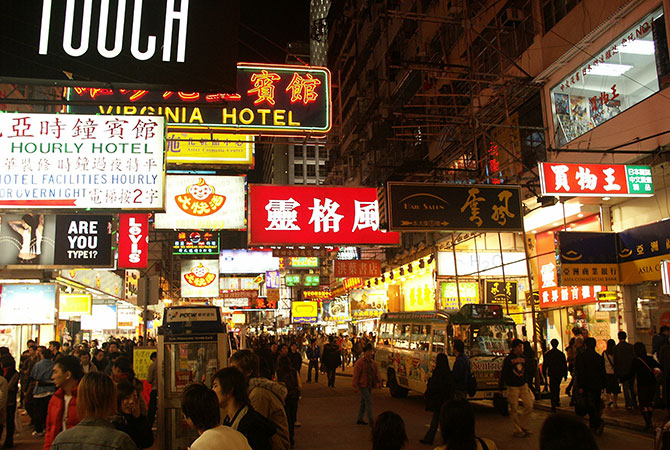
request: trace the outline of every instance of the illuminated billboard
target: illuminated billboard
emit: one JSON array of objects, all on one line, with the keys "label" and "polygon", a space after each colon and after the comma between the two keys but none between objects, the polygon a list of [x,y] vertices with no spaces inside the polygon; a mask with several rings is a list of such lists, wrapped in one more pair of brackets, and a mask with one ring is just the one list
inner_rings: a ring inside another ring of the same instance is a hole
[{"label": "illuminated billboard", "polygon": [[0,156],[5,163],[0,178],[0,208],[25,209],[89,209],[158,210],[163,208],[164,164],[164,119],[160,117],[144,117],[39,114],[33,113],[0,113]]},{"label": "illuminated billboard", "polygon": [[219,283],[218,260],[182,260],[181,265],[181,298],[211,298],[219,296]]},{"label": "illuminated billboard", "polygon": [[168,131],[167,136],[167,150],[166,155],[168,164],[213,164],[254,166],[254,136],[243,134],[217,134],[206,132],[182,132]]},{"label": "illuminated billboard", "polygon": [[399,233],[379,231],[379,212],[376,188],[370,188],[253,185],[249,185],[249,245],[364,244],[398,245],[400,238]]},{"label": "illuminated billboard", "polygon": [[15,284],[1,285],[0,296],[0,302],[2,306],[0,309],[0,324],[5,325],[36,324],[54,324],[55,320],[56,292],[56,286],[52,284],[29,284],[23,285]]},{"label": "illuminated billboard", "polygon": [[78,102],[68,106],[71,112],[88,113],[135,115],[140,114],[165,116],[168,125],[183,130],[261,132],[266,135],[323,135],[329,131],[332,125],[332,106],[330,76],[328,69],[320,67],[237,63],[237,93],[213,94],[189,92],[102,89],[81,87],[69,89],[68,98]]},{"label": "illuminated billboard", "polygon": [[128,87],[151,85],[180,90],[204,89],[210,91],[235,88],[238,34],[239,2],[231,0],[166,1],[152,0],[128,2],[124,1],[40,0],[3,1],[3,12],[0,16],[0,50],[3,60],[0,76],[4,78],[22,78],[46,80],[56,84],[71,85],[78,80]]},{"label": "illuminated billboard", "polygon": [[266,272],[279,270],[280,266],[279,258],[273,256],[272,251],[231,250],[222,250],[220,253],[219,262],[220,273],[224,274],[249,273],[254,273],[258,274]]},{"label": "illuminated billboard", "polygon": [[168,175],[166,179],[166,202],[165,213],[155,213],[155,228],[160,229],[242,229],[246,226],[245,209],[245,188],[246,176]]}]

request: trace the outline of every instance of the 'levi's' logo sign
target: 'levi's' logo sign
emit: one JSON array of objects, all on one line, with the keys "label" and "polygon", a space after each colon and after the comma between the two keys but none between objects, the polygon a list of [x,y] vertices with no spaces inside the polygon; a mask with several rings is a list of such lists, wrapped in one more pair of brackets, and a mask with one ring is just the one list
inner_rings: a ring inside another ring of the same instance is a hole
[{"label": "'levi's' logo sign", "polygon": [[146,268],[148,259],[148,219],[147,214],[119,214],[120,223],[119,228],[119,256],[118,267],[123,268]]},{"label": "'levi's' logo sign", "polygon": [[[124,42],[130,41],[130,53],[137,61],[145,61],[153,58],[159,45],[162,50],[162,61],[171,63],[173,56],[173,32],[177,29],[176,50],[176,62],[185,62],[189,6],[189,0],[181,0],[179,10],[175,9],[175,0],[166,0],[166,5],[162,45],[157,43],[158,37],[148,33],[142,33],[142,20],[144,0],[136,0],[132,3],[125,0],[117,0],[115,8],[110,8],[110,0],[83,0],[83,11],[75,11],[75,0],[67,0],[63,25],[62,43],[49,42],[51,27],[61,27],[60,23],[52,23],[52,8],[53,0],[43,0],[39,45],[39,54],[47,56],[50,45],[62,45],[63,51],[71,57],[80,57],[86,55],[90,47],[95,46],[102,57],[110,59],[118,57],[123,51]],[[128,3],[132,4],[132,23],[126,23],[126,9],[131,7]],[[97,15],[93,13],[94,3],[99,11]],[[97,28],[97,36],[92,36],[92,31]]]}]

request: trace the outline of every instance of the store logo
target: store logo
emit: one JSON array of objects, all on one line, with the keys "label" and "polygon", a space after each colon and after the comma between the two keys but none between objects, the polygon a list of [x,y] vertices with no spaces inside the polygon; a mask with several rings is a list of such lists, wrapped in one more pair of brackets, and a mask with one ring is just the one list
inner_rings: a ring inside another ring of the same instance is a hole
[{"label": "store logo", "polygon": [[215,274],[210,272],[208,268],[204,266],[201,262],[197,267],[192,268],[190,272],[184,275],[184,279],[192,286],[201,288],[209,285],[215,280],[216,276]]},{"label": "store logo", "polygon": [[175,196],[175,200],[179,208],[187,214],[198,217],[209,216],[220,210],[225,203],[226,197],[222,195],[215,194],[214,188],[206,183],[204,179],[200,178],[198,182],[187,187],[186,194]]},{"label": "store logo", "polygon": [[139,247],[139,243],[142,237],[142,223],[136,221],[135,217],[130,217],[129,221],[128,236],[131,242],[130,251],[128,257],[129,262],[134,263],[140,263],[142,250]]}]

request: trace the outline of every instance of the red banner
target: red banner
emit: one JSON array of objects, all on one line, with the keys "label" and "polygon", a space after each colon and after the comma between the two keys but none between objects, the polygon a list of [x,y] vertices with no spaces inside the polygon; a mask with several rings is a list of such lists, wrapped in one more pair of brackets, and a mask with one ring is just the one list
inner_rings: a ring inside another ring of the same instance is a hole
[{"label": "red banner", "polygon": [[345,244],[360,245],[368,244],[399,245],[400,235],[396,232],[384,232],[379,230],[379,213],[376,188],[249,185],[249,245],[313,245]]},{"label": "red banner", "polygon": [[146,268],[148,263],[148,214],[119,214],[119,227],[118,268]]},{"label": "red banner", "polygon": [[613,164],[539,163],[541,189],[542,195],[569,196],[622,196],[626,197],[639,196],[650,196],[654,194],[651,168],[647,166],[630,166]]},{"label": "red banner", "polygon": [[334,260],[333,265],[334,277],[338,278],[353,277],[368,278],[381,277],[381,263],[379,260],[373,259],[371,260]]}]

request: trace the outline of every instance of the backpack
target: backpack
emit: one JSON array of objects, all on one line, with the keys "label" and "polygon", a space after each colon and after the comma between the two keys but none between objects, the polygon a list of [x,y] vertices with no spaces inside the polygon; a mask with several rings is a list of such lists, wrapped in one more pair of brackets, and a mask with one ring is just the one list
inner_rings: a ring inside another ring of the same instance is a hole
[{"label": "backpack", "polygon": [[467,385],[467,392],[470,397],[474,397],[477,391],[477,381],[475,375],[470,371],[468,376]]}]

